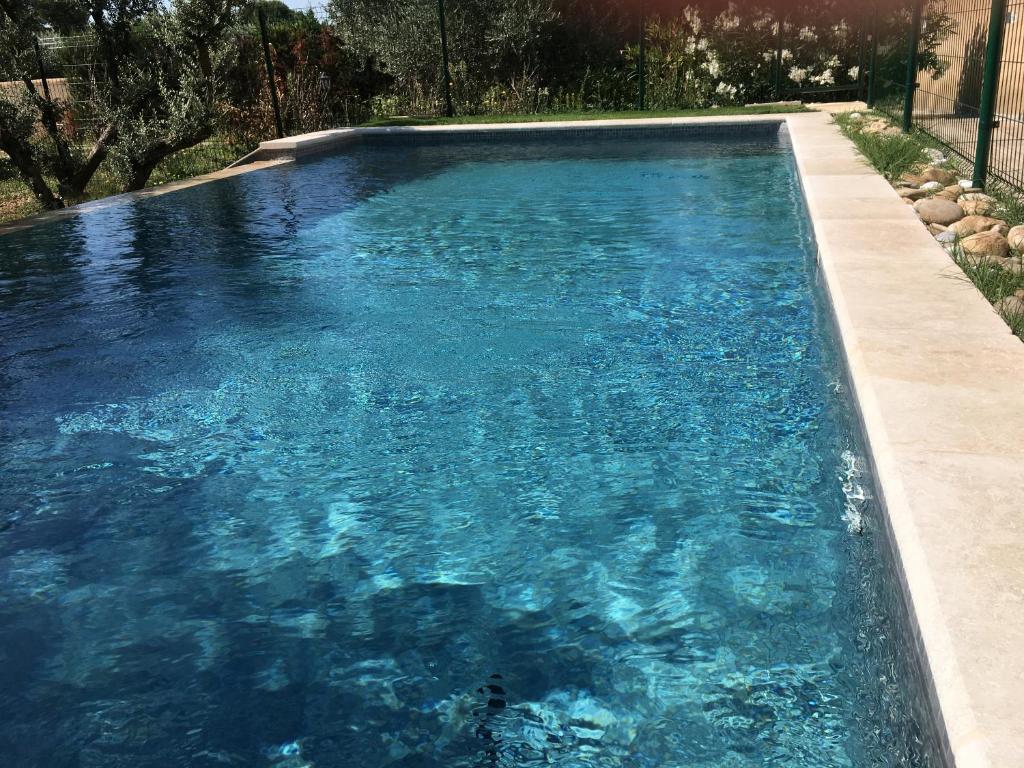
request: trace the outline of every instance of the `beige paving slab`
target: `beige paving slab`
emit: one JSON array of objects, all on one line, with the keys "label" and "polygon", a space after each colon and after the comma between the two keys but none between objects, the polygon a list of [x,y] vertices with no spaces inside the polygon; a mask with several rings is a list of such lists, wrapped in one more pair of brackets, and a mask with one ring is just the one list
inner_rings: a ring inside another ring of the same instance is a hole
[{"label": "beige paving slab", "polygon": [[897,197],[892,189],[882,177],[874,173],[867,173],[865,167],[858,168],[859,174],[853,177],[847,174],[838,174],[830,172],[804,173],[803,168],[804,163],[800,161],[797,166],[801,168],[803,185],[807,196],[809,209],[813,211],[815,203],[825,199],[872,198],[890,200]]},{"label": "beige paving slab", "polygon": [[911,206],[903,204],[902,208],[893,208],[891,199],[872,197],[842,196],[817,200],[815,215],[819,220],[837,219],[848,220],[882,221],[890,220],[911,222],[917,225],[919,221]]},{"label": "beige paving slab", "polygon": [[945,734],[949,761],[959,768],[1019,768],[1024,765],[1024,655],[1024,471],[1024,348],[883,179],[868,169],[862,175],[835,172],[820,164],[830,130],[838,157],[851,146],[826,115],[793,115],[787,121],[818,244],[820,262],[873,461],[877,483],[921,657],[930,678],[930,695],[938,728]]},{"label": "beige paving slab", "polygon": [[[991,756],[990,762],[962,763],[966,765],[1024,766],[1024,754],[1020,742],[1020,703],[1024,694],[1024,682],[1017,663],[1024,640],[1021,624],[1006,619],[1024,613],[1024,564],[1018,544],[1024,534],[1020,500],[1024,495],[1024,480],[1019,458],[998,454],[929,452],[907,448],[895,453],[901,481],[919,510],[915,516],[917,534],[929,558],[937,594],[943,596],[943,616],[955,641],[947,651],[951,656],[937,664],[954,664],[968,684],[970,696],[963,702],[967,724],[952,722],[950,739],[954,754],[962,750],[975,757],[984,750]],[[1007,724],[1004,739],[992,727],[989,712],[1002,712]],[[978,694],[983,697],[984,711],[974,705]]]}]

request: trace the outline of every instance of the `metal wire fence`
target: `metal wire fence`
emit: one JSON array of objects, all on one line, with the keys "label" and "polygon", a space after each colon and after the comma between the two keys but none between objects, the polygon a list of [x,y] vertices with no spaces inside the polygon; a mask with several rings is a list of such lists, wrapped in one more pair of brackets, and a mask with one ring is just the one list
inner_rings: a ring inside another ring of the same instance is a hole
[{"label": "metal wire fence", "polygon": [[[1024,0],[910,0],[895,8],[877,12],[876,22],[879,27],[877,85],[871,104],[908,128],[913,126],[931,135],[972,168],[975,185],[982,186],[990,179],[1007,187],[1024,191]],[[906,67],[909,57],[915,56],[916,66]]]}]

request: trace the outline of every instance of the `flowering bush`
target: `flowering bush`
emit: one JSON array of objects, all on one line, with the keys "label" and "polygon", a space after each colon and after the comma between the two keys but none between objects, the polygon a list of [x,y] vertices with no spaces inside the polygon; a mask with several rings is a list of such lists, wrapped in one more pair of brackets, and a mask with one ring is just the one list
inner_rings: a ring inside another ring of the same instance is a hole
[{"label": "flowering bush", "polygon": [[[826,89],[857,84],[860,76],[859,55],[860,39],[845,22],[795,24],[789,21],[778,22],[767,10],[732,5],[717,15],[704,17],[696,7],[688,7],[677,17],[666,20],[655,18],[648,23],[646,31],[647,102],[651,108],[695,108],[767,100],[773,97],[775,67],[781,66],[781,95],[807,89]],[[635,45],[627,49],[627,62],[636,67],[640,49]],[[775,53],[778,42],[784,43],[780,54]]]}]

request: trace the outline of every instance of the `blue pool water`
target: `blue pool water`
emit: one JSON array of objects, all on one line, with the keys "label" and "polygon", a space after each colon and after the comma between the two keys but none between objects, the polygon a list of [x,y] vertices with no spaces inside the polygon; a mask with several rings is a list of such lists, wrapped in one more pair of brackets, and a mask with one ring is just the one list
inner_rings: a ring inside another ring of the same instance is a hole
[{"label": "blue pool water", "polygon": [[623,135],[602,139],[414,146],[386,143],[140,202],[124,203],[0,238],[0,750],[6,765],[57,768],[508,766],[691,768],[930,765],[870,503],[858,499],[857,446],[816,281],[807,227],[786,140],[767,135],[710,142]]}]

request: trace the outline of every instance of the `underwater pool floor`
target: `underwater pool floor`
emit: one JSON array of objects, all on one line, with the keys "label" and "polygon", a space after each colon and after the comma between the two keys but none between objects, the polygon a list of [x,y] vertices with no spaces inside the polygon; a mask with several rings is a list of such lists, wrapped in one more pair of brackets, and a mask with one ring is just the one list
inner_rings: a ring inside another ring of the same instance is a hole
[{"label": "underwater pool floor", "polygon": [[718,141],[621,138],[511,144],[359,144],[340,156],[252,174],[6,236],[0,264],[0,692],[0,748],[13,765],[55,768],[204,766],[601,766],[740,768],[748,766],[929,766],[908,697],[912,695],[871,502],[862,499],[861,454],[816,279],[811,238],[787,141],[766,136]]}]

